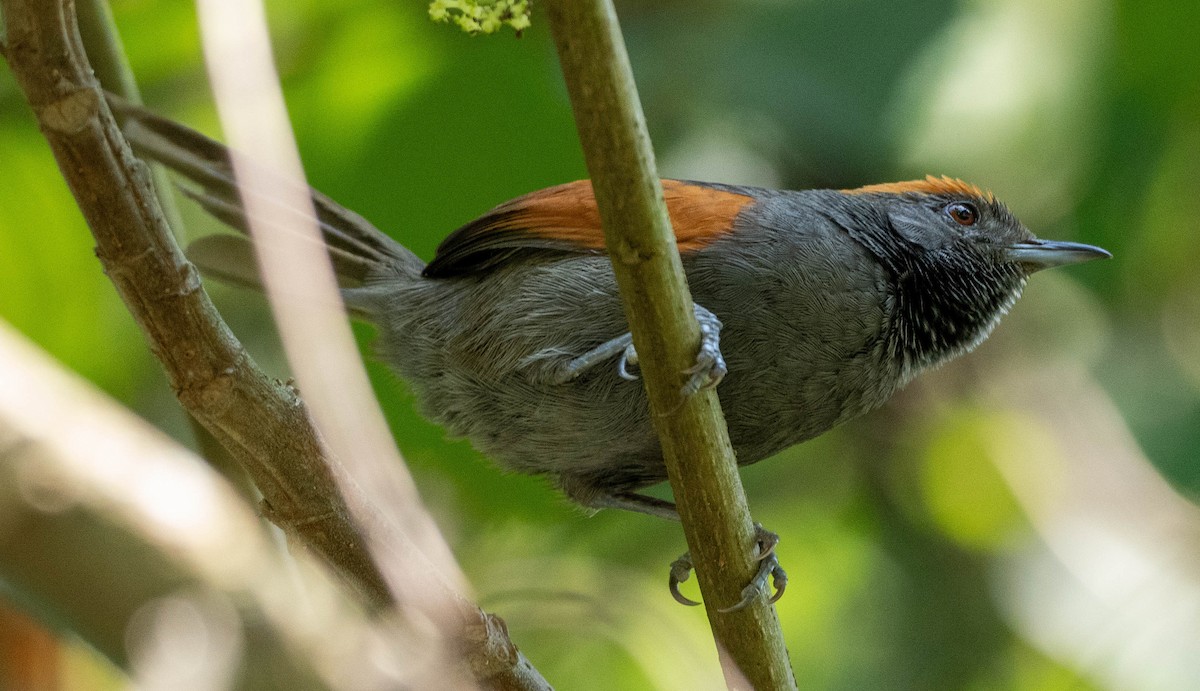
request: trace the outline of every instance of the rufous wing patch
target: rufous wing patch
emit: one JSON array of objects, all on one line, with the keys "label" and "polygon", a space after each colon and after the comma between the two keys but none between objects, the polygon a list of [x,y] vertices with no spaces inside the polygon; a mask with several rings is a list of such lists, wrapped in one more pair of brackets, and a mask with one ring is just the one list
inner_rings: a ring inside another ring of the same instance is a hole
[{"label": "rufous wing patch", "polygon": [[862,194],[877,193],[908,194],[912,193],[921,194],[959,196],[973,197],[990,201],[994,201],[994,196],[990,191],[986,191],[974,185],[955,178],[951,178],[947,176],[937,177],[928,174],[925,179],[870,185],[853,189],[841,190],[847,194]]},{"label": "rufous wing patch", "polygon": [[663,180],[663,187],[665,200],[680,253],[686,253],[702,249],[723,235],[733,230],[735,219],[745,206],[754,201],[754,197],[744,194],[716,188],[707,185],[673,180]]},{"label": "rufous wing patch", "polygon": [[[467,274],[497,266],[522,253],[549,250],[590,253],[603,253],[605,244],[599,213],[590,181],[582,180],[537,191],[499,205],[483,216],[458,229],[444,240],[424,272],[427,277],[445,277]],[[662,180],[664,196],[681,254],[701,249],[732,229],[737,215],[754,197],[698,183],[671,180]]]}]

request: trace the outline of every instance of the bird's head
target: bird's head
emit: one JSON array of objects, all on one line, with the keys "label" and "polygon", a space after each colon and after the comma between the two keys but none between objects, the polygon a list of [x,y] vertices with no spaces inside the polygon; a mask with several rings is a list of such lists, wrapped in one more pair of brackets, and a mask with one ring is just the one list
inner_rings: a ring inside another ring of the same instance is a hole
[{"label": "bird's head", "polygon": [[956,179],[929,177],[923,180],[869,186],[841,192],[841,222],[853,236],[878,258],[892,279],[897,306],[894,346],[897,356],[917,367],[935,364],[970,349],[982,341],[1019,296],[1028,276],[1040,270],[1112,256],[1101,248],[1079,243],[1037,239],[993,194]]},{"label": "bird's head", "polygon": [[1111,257],[1110,253],[1098,247],[1078,243],[1038,239],[991,193],[957,179],[929,176],[923,180],[873,185],[845,191],[847,195],[861,197],[875,203],[884,212],[896,240],[910,252],[948,255],[943,260],[981,262],[997,265],[1010,264],[1026,276],[1043,269]]}]

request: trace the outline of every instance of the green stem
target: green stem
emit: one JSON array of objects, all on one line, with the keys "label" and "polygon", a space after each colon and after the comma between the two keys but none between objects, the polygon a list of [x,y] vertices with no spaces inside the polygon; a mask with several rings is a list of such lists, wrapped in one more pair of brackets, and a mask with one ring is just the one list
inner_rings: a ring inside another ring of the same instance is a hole
[{"label": "green stem", "polygon": [[700,338],[686,281],[670,225],[637,92],[611,0],[553,0],[547,3],[553,32],[599,209],[615,274],[631,328],[672,488],[730,687],[764,689],[796,688],[776,613],[763,596],[742,611],[723,613],[718,610],[740,600],[741,591],[756,571],[754,531],[720,405],[713,390],[682,398],[683,372],[694,362]]}]

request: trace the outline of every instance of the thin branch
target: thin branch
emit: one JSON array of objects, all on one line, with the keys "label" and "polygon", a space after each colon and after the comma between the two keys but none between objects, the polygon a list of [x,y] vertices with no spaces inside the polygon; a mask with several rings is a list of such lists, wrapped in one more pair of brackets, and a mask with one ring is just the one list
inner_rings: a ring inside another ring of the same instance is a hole
[{"label": "thin branch", "polygon": [[[8,60],[97,242],[96,253],[144,333],[182,404],[238,459],[263,494],[266,515],[336,568],[376,608],[392,604],[388,588],[350,517],[301,400],[291,387],[266,377],[251,360],[214,310],[194,270],[176,245],[149,184],[146,168],[132,156],[112,117],[82,49],[70,3],[63,0],[0,0],[7,24]],[[521,689],[549,687],[507,637],[502,622],[454,594],[458,606],[457,639],[478,682],[491,687]]]},{"label": "thin branch", "polygon": [[637,350],[672,487],[714,634],[722,651],[728,685],[772,690],[796,687],[775,610],[761,597],[743,611],[722,614],[718,609],[738,601],[742,589],[756,572],[754,531],[717,396],[711,390],[684,399],[680,394],[686,371],[695,360],[700,336],[680,259],[674,241],[636,89],[611,0],[553,0],[547,3],[553,32],[605,232],[607,244]]}]

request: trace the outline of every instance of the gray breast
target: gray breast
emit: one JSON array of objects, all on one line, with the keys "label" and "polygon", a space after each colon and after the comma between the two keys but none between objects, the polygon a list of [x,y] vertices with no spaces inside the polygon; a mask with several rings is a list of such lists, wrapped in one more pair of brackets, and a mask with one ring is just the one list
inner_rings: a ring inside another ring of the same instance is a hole
[{"label": "gray breast", "polygon": [[782,200],[756,218],[756,228],[716,243],[685,261],[695,300],[715,311],[725,324],[721,338],[730,373],[718,389],[740,464],[751,464],[883,404],[900,384],[900,367],[886,356],[884,333],[892,306],[891,287],[879,263],[843,230],[822,217],[788,208]]}]

